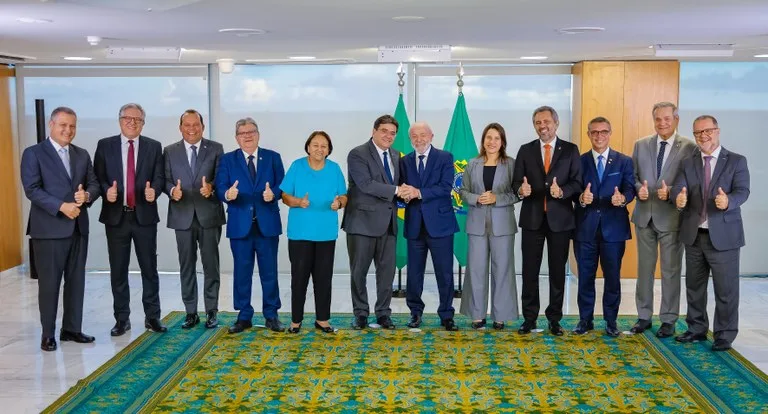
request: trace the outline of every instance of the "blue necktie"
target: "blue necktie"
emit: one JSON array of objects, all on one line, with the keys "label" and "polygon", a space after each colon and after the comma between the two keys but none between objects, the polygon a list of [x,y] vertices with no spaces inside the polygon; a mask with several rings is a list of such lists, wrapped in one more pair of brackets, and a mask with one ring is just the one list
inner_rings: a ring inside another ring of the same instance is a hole
[{"label": "blue necktie", "polygon": [[192,153],[190,161],[190,166],[194,176],[196,170],[196,166],[198,158],[197,148],[195,145],[191,145]]},{"label": "blue necktie", "polygon": [[424,156],[423,154],[418,156],[419,160],[418,169],[418,175],[421,176],[423,172],[425,167],[424,162],[425,154]]},{"label": "blue necktie", "polygon": [[665,153],[665,148],[667,144],[667,142],[662,140],[660,149],[657,158],[657,179],[660,178],[662,169],[663,161]]},{"label": "blue necktie", "polygon": [[248,155],[248,168],[250,175],[251,181],[255,182],[256,175],[256,171],[254,161],[253,163],[254,155],[250,155],[249,157]]},{"label": "blue necktie", "polygon": [[66,148],[60,148],[58,151],[63,164],[66,170],[68,176],[71,178],[70,163],[70,161],[68,151]]},{"label": "blue necktie", "polygon": [[602,181],[603,176],[604,172],[604,168],[603,161],[604,157],[601,155],[598,156],[597,172],[599,180]]},{"label": "blue necktie", "polygon": [[384,168],[385,172],[390,184],[392,184],[394,180],[393,181],[393,177],[391,169],[389,165],[388,155],[388,151],[384,151],[383,153],[384,159],[383,157]]}]

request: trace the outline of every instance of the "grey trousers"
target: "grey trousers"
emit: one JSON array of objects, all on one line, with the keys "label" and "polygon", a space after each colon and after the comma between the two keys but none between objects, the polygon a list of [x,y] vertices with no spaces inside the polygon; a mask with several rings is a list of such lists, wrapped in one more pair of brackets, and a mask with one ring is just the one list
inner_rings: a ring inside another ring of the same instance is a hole
[{"label": "grey trousers", "polygon": [[684,249],[677,232],[661,232],[650,222],[648,226],[644,228],[636,226],[638,261],[638,271],[636,283],[636,303],[639,319],[651,320],[654,307],[654,292],[655,272],[659,248],[661,255],[661,302],[659,317],[662,323],[674,324],[679,317],[682,261]]},{"label": "grey trousers", "polygon": [[491,320],[498,322],[517,320],[519,315],[516,283],[514,253],[514,235],[494,236],[488,234],[483,236],[468,235],[468,259],[460,309],[460,313],[475,320],[485,319],[488,307],[489,291],[489,258],[490,268]]},{"label": "grey trousers", "polygon": [[390,306],[392,297],[396,255],[396,237],[388,233],[379,237],[374,237],[352,234],[347,234],[347,244],[350,263],[351,279],[351,292],[354,311],[354,316],[368,316],[370,312],[366,283],[368,270],[373,261],[376,271],[376,284],[377,298],[374,309],[376,317],[392,315]]},{"label": "grey trousers", "polygon": [[180,266],[180,279],[182,299],[184,303],[187,315],[197,313],[198,309],[198,288],[196,268],[198,245],[204,274],[203,293],[205,311],[218,311],[218,305],[220,282],[220,269],[219,244],[222,230],[220,226],[209,228],[201,227],[196,217],[194,217],[190,228],[186,230],[175,230]]}]

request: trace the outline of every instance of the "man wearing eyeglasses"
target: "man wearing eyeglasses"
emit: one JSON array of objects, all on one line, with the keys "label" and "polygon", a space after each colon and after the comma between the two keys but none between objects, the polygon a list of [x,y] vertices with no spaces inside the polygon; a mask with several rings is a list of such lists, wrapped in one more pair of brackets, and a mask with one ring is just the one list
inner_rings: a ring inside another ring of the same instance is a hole
[{"label": "man wearing eyeglasses", "polygon": [[631,158],[610,148],[611,124],[605,117],[597,117],[589,122],[587,132],[593,148],[581,156],[582,185],[583,191],[576,196],[576,230],[574,240],[574,248],[578,269],[578,301],[580,320],[573,332],[579,335],[585,334],[594,329],[595,281],[598,262],[603,270],[604,286],[602,301],[604,319],[606,323],[605,331],[608,336],[617,337],[619,333],[616,322],[621,298],[620,271],[626,243],[631,237],[628,211],[626,205],[633,200],[635,196],[633,163]]},{"label": "man wearing eyeglasses", "polygon": [[682,161],[690,156],[696,147],[690,139],[676,134],[679,119],[677,106],[670,102],[660,102],[654,105],[652,113],[656,134],[640,139],[635,143],[633,154],[637,200],[632,218],[637,235],[638,269],[636,284],[636,301],[638,320],[630,331],[634,333],[641,333],[651,328],[654,305],[654,287],[657,257],[660,250],[661,278],[661,302],[659,316],[661,325],[656,334],[660,339],[674,336],[674,326],[679,316],[683,245],[678,236],[679,214],[669,193]]},{"label": "man wearing eyeglasses", "polygon": [[121,107],[119,113],[120,134],[99,140],[94,158],[94,170],[103,194],[102,208],[99,220],[104,223],[107,240],[114,313],[116,323],[111,332],[111,336],[120,336],[131,329],[130,316],[130,292],[128,276],[132,241],[135,247],[142,280],[142,301],[145,314],[145,328],[157,332],[167,331],[160,321],[159,279],[157,269],[157,225],[159,217],[156,201],[164,188],[164,171],[162,147],[159,142],[141,134],[147,114],[139,104],[129,103]]},{"label": "man wearing eyeglasses", "polygon": [[746,157],[729,151],[720,145],[720,132],[716,118],[710,115],[703,115],[696,118],[693,124],[693,131],[698,149],[683,161],[672,191],[676,206],[681,211],[680,228],[680,239],[685,245],[686,256],[687,332],[675,338],[679,342],[688,343],[706,340],[709,323],[707,312],[707,288],[711,271],[715,297],[715,310],[713,328],[714,336],[713,351],[727,351],[738,333],[739,282],[739,262],[740,248],[746,245],[740,207],[750,196],[750,180]]}]

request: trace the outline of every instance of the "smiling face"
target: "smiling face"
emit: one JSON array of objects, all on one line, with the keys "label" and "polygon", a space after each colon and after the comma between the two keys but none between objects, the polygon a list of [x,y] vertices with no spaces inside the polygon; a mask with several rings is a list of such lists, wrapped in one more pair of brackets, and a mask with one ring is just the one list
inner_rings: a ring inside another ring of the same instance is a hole
[{"label": "smiling face", "polygon": [[543,111],[535,114],[533,122],[536,131],[542,141],[548,143],[555,139],[557,129],[560,123],[555,121],[551,112],[547,111]]},{"label": "smiling face", "polygon": [[611,128],[609,124],[605,122],[596,122],[589,125],[588,130],[589,139],[591,140],[593,150],[600,154],[601,154],[608,148],[611,134]]},{"label": "smiling face", "polygon": [[236,139],[240,148],[248,154],[253,154],[258,147],[260,136],[257,128],[254,124],[246,124],[238,127],[236,131]]},{"label": "smiling face", "polygon": [[200,116],[196,113],[187,113],[182,116],[181,123],[179,128],[183,138],[187,142],[192,145],[199,143],[202,138],[204,127],[201,121]]},{"label": "smiling face", "polygon": [[64,113],[59,113],[49,121],[50,137],[60,146],[64,147],[70,144],[74,138],[76,133],[76,123],[77,119],[75,115]]},{"label": "smiling face", "polygon": [[662,107],[655,110],[653,115],[654,119],[654,127],[657,134],[663,139],[667,139],[673,135],[677,128],[679,120],[678,116],[674,114],[674,109],[670,107]]},{"label": "smiling face", "polygon": [[126,108],[120,116],[120,127],[122,135],[129,139],[134,139],[140,135],[145,121],[142,112],[136,108]]},{"label": "smiling face", "polygon": [[421,154],[425,153],[431,144],[434,136],[429,125],[418,123],[410,128],[409,135],[411,143],[417,153]]},{"label": "smiling face", "polygon": [[488,129],[488,130],[483,138],[483,147],[485,150],[486,155],[490,155],[494,156],[498,155],[504,144],[501,135],[497,129],[493,128]]},{"label": "smiling face", "polygon": [[322,162],[326,159],[330,152],[330,148],[328,139],[324,135],[320,134],[315,134],[308,144],[307,148],[307,152],[311,160],[317,162]]},{"label": "smiling face", "polygon": [[372,133],[372,137],[375,144],[378,147],[385,150],[390,148],[393,143],[396,136],[398,127],[395,124],[381,123],[377,129],[373,129]]},{"label": "smiling face", "polygon": [[693,128],[693,132],[696,142],[702,153],[709,155],[713,152],[720,146],[719,133],[719,129],[712,119],[705,118],[694,122]]}]

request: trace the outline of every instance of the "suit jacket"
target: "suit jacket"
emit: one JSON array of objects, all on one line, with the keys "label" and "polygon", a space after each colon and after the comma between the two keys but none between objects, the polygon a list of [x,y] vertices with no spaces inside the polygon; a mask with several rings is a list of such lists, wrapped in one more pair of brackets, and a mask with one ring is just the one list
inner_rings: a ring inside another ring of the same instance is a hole
[{"label": "suit jacket", "polygon": [[491,228],[494,236],[511,235],[517,233],[517,225],[514,204],[520,201],[513,189],[513,174],[515,166],[515,159],[510,157],[499,161],[496,170],[491,191],[497,197],[494,205],[482,205],[477,202],[480,195],[485,192],[485,186],[483,178],[483,173],[485,160],[481,157],[476,157],[469,162],[463,174],[460,192],[461,197],[468,206],[468,214],[466,224],[466,233],[474,235],[486,235],[486,224],[487,211],[490,210]]},{"label": "suit jacket", "polygon": [[[702,195],[704,169],[700,150],[697,148],[691,156],[684,159],[670,194],[673,203],[683,187],[687,187],[688,203],[681,213],[680,226],[680,240],[687,245],[693,245],[696,239],[701,212],[706,208],[710,238],[714,248],[721,251],[739,248],[745,245],[744,233],[740,207],[748,199],[750,192],[750,178],[746,158],[722,147],[712,175],[709,192],[706,197],[706,203]],[[717,208],[715,204],[715,197],[718,193],[718,188],[722,188],[728,197],[728,207],[724,211]]]},{"label": "suit jacket", "polygon": [[[165,184],[164,177],[163,157],[161,144],[157,141],[142,135],[139,139],[138,153],[136,154],[135,181],[135,213],[137,222],[143,226],[159,223],[159,217],[156,200],[161,196]],[[101,193],[105,195],[99,219],[104,224],[114,226],[118,225],[122,219],[125,194],[125,188],[121,146],[121,135],[117,135],[99,140],[94,158],[94,170],[101,189]],[[106,200],[106,194],[114,181],[117,181],[118,193],[116,202],[112,203]],[[155,191],[155,201],[151,203],[147,202],[144,194],[147,181]]]},{"label": "suit jacket", "polygon": [[[581,155],[582,181],[582,189],[591,184],[590,190],[593,194],[593,202],[583,208],[578,199],[581,194],[574,195],[574,199],[576,211],[576,229],[575,240],[588,242],[595,241],[598,227],[605,242],[621,242],[631,239],[628,209],[625,207],[635,198],[635,179],[632,158],[610,149],[605,164],[602,182],[599,180],[594,158],[591,150]],[[613,205],[611,199],[617,186],[626,199],[625,206],[619,207]]]},{"label": "suit jacket", "polygon": [[348,202],[345,208],[341,227],[349,234],[355,234],[376,237],[382,236],[388,231],[396,235],[397,231],[396,217],[397,213],[395,187],[400,181],[400,154],[391,147],[388,151],[389,157],[393,165],[393,182],[390,183],[386,176],[382,160],[371,138],[369,141],[352,149],[347,157],[348,171]]},{"label": "suit jacket", "polygon": [[[165,193],[169,196],[167,227],[179,230],[186,230],[190,228],[195,214],[201,227],[206,228],[218,227],[224,225],[226,221],[222,204],[214,192],[208,199],[200,194],[203,176],[207,182],[213,185],[219,161],[223,153],[223,147],[220,143],[204,139],[198,143],[198,158],[195,171],[192,171],[187,154],[187,150],[183,139],[164,148]],[[175,201],[171,198],[172,190],[176,185],[177,181],[181,179],[182,197],[179,201]]]},{"label": "suit jacket", "polygon": [[89,154],[85,149],[69,144],[70,168],[72,179],[67,173],[64,165],[50,140],[46,140],[25,149],[23,153],[20,168],[21,178],[26,197],[32,202],[28,219],[27,234],[34,239],[57,239],[71,237],[76,229],[83,235],[89,234],[89,218],[87,210],[81,207],[81,213],[75,220],[71,220],[58,210],[64,202],[74,202],[74,195],[80,185],[89,193],[89,202],[84,204],[86,208],[99,198],[100,192]]},{"label": "suit jacket", "polygon": [[399,183],[410,185],[419,189],[423,198],[410,200],[405,207],[404,234],[405,239],[418,239],[423,222],[429,236],[435,238],[448,236],[459,231],[458,223],[453,208],[451,194],[453,185],[454,167],[454,160],[452,154],[432,147],[429,152],[424,171],[421,176],[418,174],[416,152],[412,151],[401,159]]},{"label": "suit jacket", "polygon": [[[221,156],[215,176],[215,192],[217,197],[228,205],[227,210],[228,215],[226,237],[233,239],[246,238],[249,234],[254,220],[258,222],[259,229],[264,236],[269,237],[279,236],[282,232],[282,224],[278,202],[281,198],[282,192],[280,186],[285,174],[284,167],[281,157],[277,152],[259,147],[256,153],[257,160],[255,180],[251,180],[244,153],[241,149],[237,149]],[[224,195],[237,180],[239,195],[233,200],[227,201]],[[269,202],[264,202],[263,195],[266,187],[266,183],[270,183],[270,188],[274,195],[274,199]]]},{"label": "suit jacket", "polygon": [[656,190],[662,186],[664,180],[668,186],[672,186],[678,173],[682,160],[690,157],[693,152],[698,146],[690,139],[676,134],[671,148],[667,160],[662,169],[661,175],[657,177],[657,157],[658,153],[657,134],[639,139],[635,144],[632,157],[634,165],[635,177],[635,187],[637,192],[642,186],[644,181],[648,181],[649,198],[645,201],[637,200],[632,217],[632,222],[644,229],[652,219],[658,231],[675,231],[679,224],[679,212],[675,209],[674,199],[670,196],[667,201],[659,200],[656,195]]},{"label": "suit jacket", "polygon": [[[550,170],[546,174],[544,170],[544,164],[541,149],[540,139],[536,139],[520,147],[515,164],[513,190],[518,195],[525,176],[532,189],[532,195],[523,198],[519,222],[520,227],[527,230],[538,230],[541,226],[544,215],[544,199],[547,199],[547,217],[549,228],[553,231],[558,232],[572,230],[576,227],[572,199],[573,195],[581,192],[581,166],[578,148],[575,144],[565,141],[558,137],[550,163]],[[563,197],[558,199],[553,198],[550,193],[550,188],[554,177],[563,192]]]}]

